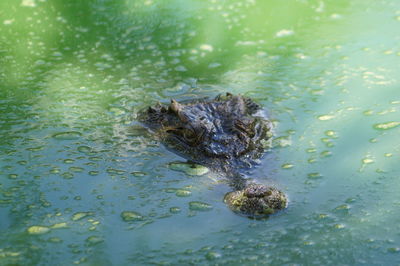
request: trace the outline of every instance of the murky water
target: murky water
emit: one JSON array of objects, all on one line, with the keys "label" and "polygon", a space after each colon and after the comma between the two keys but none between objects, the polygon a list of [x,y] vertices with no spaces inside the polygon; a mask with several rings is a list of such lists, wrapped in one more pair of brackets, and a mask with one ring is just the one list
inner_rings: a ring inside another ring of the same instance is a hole
[{"label": "murky water", "polygon": [[[400,97],[400,2],[396,0],[289,0],[239,0],[231,1],[159,0],[115,1],[2,0],[0,7],[0,265],[73,265],[207,264],[254,265],[265,264],[336,265],[340,264],[393,265],[400,263],[400,173],[399,169]],[[255,221],[235,215],[222,202],[223,195],[231,190],[203,168],[185,170],[180,163],[183,159],[167,150],[135,123],[135,112],[156,101],[167,102],[171,97],[181,100],[196,97],[213,96],[227,91],[252,97],[264,106],[275,125],[274,148],[264,155],[261,165],[250,174],[260,182],[273,184],[289,194],[290,202],[288,209],[265,220]]]}]

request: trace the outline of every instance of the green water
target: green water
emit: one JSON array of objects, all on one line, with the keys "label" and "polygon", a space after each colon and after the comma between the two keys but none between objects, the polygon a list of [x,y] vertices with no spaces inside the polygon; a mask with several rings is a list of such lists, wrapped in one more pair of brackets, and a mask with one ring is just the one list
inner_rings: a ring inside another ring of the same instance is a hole
[{"label": "green water", "polygon": [[[396,265],[400,263],[400,173],[399,169],[400,97],[400,2],[396,0],[231,0],[136,0],[63,1],[59,0],[1,0],[0,9],[0,265],[142,265],[147,264],[186,265],[190,264],[269,265]],[[222,202],[223,195],[231,189],[200,168],[188,172],[178,163],[184,160],[166,149],[135,123],[135,112],[157,101],[168,102],[171,97],[181,100],[196,97],[213,96],[227,91],[244,94],[262,104],[275,125],[274,146],[250,175],[261,183],[275,185],[289,195],[290,203],[286,210],[265,220],[255,221],[235,215]]]}]

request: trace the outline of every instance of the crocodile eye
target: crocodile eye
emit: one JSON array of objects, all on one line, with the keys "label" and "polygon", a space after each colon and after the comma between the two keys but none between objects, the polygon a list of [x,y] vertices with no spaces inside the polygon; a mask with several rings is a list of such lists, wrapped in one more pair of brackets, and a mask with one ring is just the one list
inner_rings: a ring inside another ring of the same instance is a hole
[{"label": "crocodile eye", "polygon": [[173,127],[175,128],[170,128],[166,129],[166,131],[167,133],[172,134],[181,139],[181,140],[189,145],[193,146],[198,144],[200,139],[202,135],[198,135],[194,130],[186,128],[178,127]]},{"label": "crocodile eye", "polygon": [[188,129],[184,129],[183,132],[183,137],[184,137],[186,141],[193,143],[197,141],[197,137],[196,133],[192,130]]}]

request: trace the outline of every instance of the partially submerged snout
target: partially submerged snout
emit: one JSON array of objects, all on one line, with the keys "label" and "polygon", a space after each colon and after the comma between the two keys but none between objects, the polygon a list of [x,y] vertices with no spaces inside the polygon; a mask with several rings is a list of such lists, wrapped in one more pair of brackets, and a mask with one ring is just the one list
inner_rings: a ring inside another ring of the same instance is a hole
[{"label": "partially submerged snout", "polygon": [[285,194],[277,189],[272,187],[268,187],[260,184],[250,184],[244,189],[231,192],[227,193],[224,198],[224,201],[228,206],[231,210],[239,214],[253,218],[262,218],[274,213],[285,208],[288,201]]}]

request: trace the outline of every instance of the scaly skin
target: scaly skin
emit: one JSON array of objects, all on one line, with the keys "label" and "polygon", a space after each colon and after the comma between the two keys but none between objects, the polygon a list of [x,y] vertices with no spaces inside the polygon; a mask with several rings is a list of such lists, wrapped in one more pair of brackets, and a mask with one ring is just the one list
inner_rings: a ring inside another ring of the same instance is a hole
[{"label": "scaly skin", "polygon": [[202,99],[182,103],[172,100],[169,106],[158,104],[139,113],[138,117],[141,122],[154,131],[157,136],[165,145],[189,160],[206,166],[219,173],[223,173],[235,191],[225,194],[224,202],[234,211],[250,217],[259,217],[266,216],[286,207],[287,200],[284,194],[277,189],[258,184],[251,183],[239,173],[239,169],[251,168],[263,152],[265,144],[271,136],[270,122],[264,118],[255,114],[261,107],[248,98],[227,93],[226,96],[217,96],[214,100]]}]

